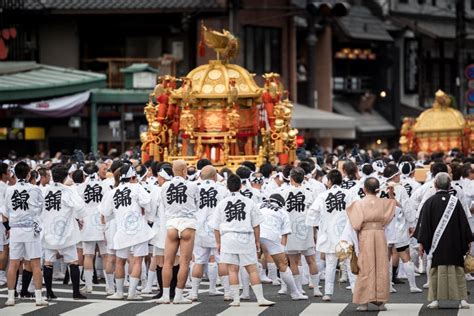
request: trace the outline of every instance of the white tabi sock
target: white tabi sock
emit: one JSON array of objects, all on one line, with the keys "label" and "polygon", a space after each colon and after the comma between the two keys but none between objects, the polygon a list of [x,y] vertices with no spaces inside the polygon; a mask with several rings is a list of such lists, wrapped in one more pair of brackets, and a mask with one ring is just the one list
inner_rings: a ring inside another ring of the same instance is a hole
[{"label": "white tabi sock", "polygon": [[136,294],[136,289],[138,284],[140,280],[138,278],[130,277],[130,282],[128,291],[128,295],[132,297],[134,297]]},{"label": "white tabi sock", "polygon": [[237,284],[235,285],[230,285],[230,287],[233,297],[233,302],[236,303],[240,303],[240,294],[239,285]]},{"label": "white tabi sock", "polygon": [[192,288],[191,291],[191,295],[195,297],[198,297],[198,292],[200,285],[202,279],[201,278],[191,277]]},{"label": "white tabi sock", "polygon": [[116,293],[123,294],[124,292],[124,279],[122,278],[115,280],[116,284]]},{"label": "white tabi sock", "polygon": [[286,284],[287,288],[291,294],[297,291],[299,291],[297,288],[295,281],[295,279],[289,268],[287,268],[285,272],[280,271],[280,276],[285,284]]},{"label": "white tabi sock", "polygon": [[[163,287],[162,292],[162,297],[167,300],[171,299],[170,298],[170,290],[169,286],[168,288]],[[176,288],[175,295],[176,296],[178,288],[177,290]]]},{"label": "white tabi sock", "polygon": [[252,285],[252,289],[256,297],[257,301],[258,302],[260,302],[266,299],[264,297],[263,294],[263,289],[262,284],[254,284],[256,285]]},{"label": "white tabi sock", "polygon": [[209,291],[211,292],[215,292],[216,290],[216,285],[218,272],[218,268],[217,263],[213,262],[208,264],[208,269],[209,287]]},{"label": "white tabi sock", "polygon": [[242,295],[248,297],[250,293],[249,285],[250,285],[249,275],[244,267],[241,267],[240,269],[242,284]]},{"label": "white tabi sock", "polygon": [[227,275],[225,276],[221,276],[221,279],[222,285],[224,289],[224,294],[225,296],[229,296],[232,295],[230,286],[229,281],[229,276]]},{"label": "white tabi sock", "polygon": [[114,279],[114,274],[112,273],[106,273],[106,277],[107,289],[111,290],[115,290]]},{"label": "white tabi sock", "polygon": [[93,269],[84,269],[84,276],[85,284],[87,289],[92,289],[93,283],[92,284],[93,273]]},{"label": "white tabi sock", "polygon": [[148,270],[147,280],[146,285],[146,289],[151,291],[152,289],[153,282],[156,277],[156,271],[154,271]]},{"label": "white tabi sock", "polygon": [[297,289],[299,290],[297,291],[303,292],[302,285],[301,275],[299,274],[297,275],[293,275]]},{"label": "white tabi sock", "polygon": [[183,289],[176,288],[175,291],[175,296],[174,301],[181,301],[183,298]]},{"label": "white tabi sock", "polygon": [[276,281],[278,278],[277,272],[277,268],[275,263],[267,263],[268,272],[268,276],[272,281]]},{"label": "white tabi sock", "polygon": [[42,293],[42,289],[38,289],[37,291],[36,288],[34,292],[35,294],[35,300],[38,301],[43,300]]}]

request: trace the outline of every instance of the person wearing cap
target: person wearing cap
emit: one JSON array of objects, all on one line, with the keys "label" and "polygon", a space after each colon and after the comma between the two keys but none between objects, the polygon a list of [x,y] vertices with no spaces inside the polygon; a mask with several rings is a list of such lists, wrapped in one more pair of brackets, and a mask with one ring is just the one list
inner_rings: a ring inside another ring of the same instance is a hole
[{"label": "person wearing cap", "polygon": [[[405,188],[400,184],[400,172],[397,166],[393,164],[389,164],[385,169],[383,175],[385,180],[381,182],[380,189],[378,196],[381,198],[392,199],[396,199],[396,204],[395,215],[392,221],[387,225],[386,232],[387,241],[389,249],[389,254],[392,259],[392,283],[401,284],[397,277],[399,258],[402,259],[403,269],[408,279],[411,293],[419,293],[423,291],[417,287],[415,277],[415,266],[411,261],[409,249],[411,233],[414,229],[416,222],[416,215],[412,208],[408,207],[409,199],[408,194]],[[391,287],[391,292],[396,292],[395,288]]]},{"label": "person wearing cap", "polygon": [[[309,209],[306,216],[305,224],[310,227],[319,227],[316,244],[316,250],[325,254],[326,261],[325,290],[323,301],[331,301],[334,290],[334,283],[338,259],[336,255],[336,246],[339,242],[347,220],[346,208],[349,204],[349,195],[347,190],[341,188],[342,180],[342,175],[338,170],[334,169],[327,174],[327,184],[328,190],[318,196]],[[348,273],[351,286],[353,286],[354,278],[351,273]],[[317,288],[317,282],[314,286]]]},{"label": "person wearing cap", "polygon": [[[193,251],[194,257],[194,263],[192,267],[192,273],[191,280],[192,286],[190,295],[187,297],[193,301],[198,301],[198,291],[203,273],[203,266],[207,265],[208,269],[209,285],[209,296],[215,296],[224,295],[224,300],[232,300],[230,292],[228,273],[227,268],[225,264],[219,264],[219,258],[216,248],[216,241],[213,228],[209,226],[212,218],[217,208],[217,204],[228,195],[228,191],[226,187],[217,182],[217,172],[214,166],[210,165],[206,165],[200,170],[199,193],[199,209],[197,213],[197,222],[196,237]],[[217,274],[220,274],[224,287],[224,294],[216,289]],[[210,259],[213,254],[216,262],[210,262]]]},{"label": "person wearing cap", "polygon": [[113,249],[116,250],[116,265],[115,270],[116,292],[112,295],[108,296],[107,299],[118,300],[125,298],[123,289],[125,276],[124,265],[132,250],[134,259],[131,269],[127,300],[140,300],[143,298],[136,294],[136,289],[141,276],[142,258],[148,255],[148,241],[152,239],[154,235],[152,230],[147,223],[146,216],[150,211],[150,194],[141,186],[137,182],[135,169],[129,164],[124,164],[120,169],[119,185],[115,188],[106,196],[102,206],[102,213],[107,219],[114,215],[116,222],[116,231],[113,237]]},{"label": "person wearing cap", "polygon": [[309,188],[303,186],[305,171],[299,167],[291,169],[290,176],[290,186],[281,189],[280,193],[285,201],[285,206],[290,218],[291,225],[293,228],[292,234],[288,236],[288,241],[286,247],[286,252],[289,257],[290,265],[298,291],[305,295],[302,285],[302,274],[299,267],[300,266],[301,256],[304,256],[309,268],[310,275],[314,288],[313,296],[323,296],[319,290],[319,275],[316,263],[315,241],[314,233],[312,226],[308,226],[305,222],[306,215],[314,200],[314,195]]},{"label": "person wearing cap", "polygon": [[259,306],[271,306],[275,303],[265,299],[257,267],[257,251],[260,251],[260,225],[264,219],[256,204],[251,199],[244,196],[240,193],[242,185],[239,175],[230,175],[227,180],[227,187],[231,194],[219,202],[212,218],[210,225],[214,230],[218,252],[220,253],[220,262],[227,265],[229,273],[229,281],[233,297],[233,302],[229,305],[234,306],[240,306],[239,279],[238,275],[240,266],[244,267],[249,275],[250,281]]},{"label": "person wearing cap", "polygon": [[58,255],[62,255],[64,262],[69,265],[70,275],[72,283],[74,299],[85,299],[86,297],[80,293],[80,274],[78,265],[79,261],[76,245],[81,241],[81,236],[79,226],[77,220],[82,220],[87,214],[84,202],[77,192],[74,187],[64,185],[68,176],[68,169],[63,165],[57,165],[52,170],[52,176],[54,183],[47,187],[43,196],[44,200],[43,210],[41,214],[40,219],[44,229],[42,241],[44,256],[43,274],[48,298],[53,299],[57,298],[52,290],[53,268],[53,264],[56,260]]},{"label": "person wearing cap", "polygon": [[281,195],[276,193],[271,195],[268,200],[260,205],[259,208],[264,218],[264,220],[260,226],[260,242],[263,252],[266,256],[270,256],[278,267],[283,284],[285,284],[284,288],[288,289],[292,300],[305,300],[309,298],[300,292],[296,286],[295,280],[291,271],[289,268],[287,259],[285,253],[285,247],[287,243],[288,236],[292,231],[290,218],[285,207],[285,200]]},{"label": "person wearing cap", "polygon": [[84,217],[81,231],[82,239],[82,246],[84,258],[84,279],[86,284],[84,290],[87,293],[92,293],[93,269],[93,259],[95,255],[95,250],[97,245],[100,254],[105,263],[107,259],[107,247],[104,234],[105,226],[101,223],[100,218],[99,206],[104,196],[102,184],[98,174],[99,169],[95,163],[87,163],[83,170],[87,177],[86,181],[77,186],[77,191],[85,204],[85,211],[87,215]]},{"label": "person wearing cap", "polygon": [[178,304],[190,304],[192,301],[184,297],[183,293],[188,277],[190,261],[191,261],[196,229],[196,212],[198,211],[199,195],[198,185],[194,182],[187,180],[187,166],[185,160],[174,160],[172,166],[174,177],[169,181],[163,184],[161,191],[161,198],[164,208],[166,220],[167,234],[165,243],[164,258],[164,264],[162,272],[163,280],[163,294],[161,298],[157,300],[158,304],[170,304],[170,288],[174,263],[179,248],[179,268],[177,284],[173,303]]}]

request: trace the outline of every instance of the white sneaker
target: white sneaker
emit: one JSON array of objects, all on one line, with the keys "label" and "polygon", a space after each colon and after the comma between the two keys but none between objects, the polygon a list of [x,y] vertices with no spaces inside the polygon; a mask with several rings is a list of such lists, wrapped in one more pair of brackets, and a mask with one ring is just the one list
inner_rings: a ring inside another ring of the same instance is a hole
[{"label": "white sneaker", "polygon": [[93,289],[94,288],[89,288],[86,286],[83,287],[79,290],[84,293],[90,293],[88,294],[92,293]]},{"label": "white sneaker", "polygon": [[346,289],[347,290],[352,290],[351,286],[350,285],[346,286],[345,290]]},{"label": "white sneaker", "polygon": [[439,302],[437,301],[433,301],[433,302],[427,305],[427,308],[431,309],[435,309],[439,308]]},{"label": "white sneaker", "polygon": [[245,295],[241,294],[240,296],[240,300],[250,300],[250,296],[249,295]]},{"label": "white sneaker", "polygon": [[397,290],[392,286],[394,285],[390,285],[390,293],[397,293]]},{"label": "white sneaker", "polygon": [[322,298],[323,301],[327,302],[332,300],[332,299],[331,295],[324,295]]},{"label": "white sneaker", "polygon": [[106,289],[106,295],[108,295],[109,296],[114,294],[115,292],[115,290],[113,289]]},{"label": "white sneaker", "polygon": [[136,301],[143,300],[143,297],[139,296],[141,295],[136,294],[134,295],[129,295],[127,296],[127,300],[132,301]]},{"label": "white sneaker", "polygon": [[465,300],[461,300],[460,303],[459,308],[462,309],[470,309],[470,304]]},{"label": "white sneaker", "polygon": [[213,290],[215,291],[210,292],[212,291],[209,291],[209,296],[223,296],[224,294],[224,293],[218,290]]},{"label": "white sneaker", "polygon": [[307,300],[308,298],[308,296],[302,294],[298,291],[297,291],[293,293],[291,293],[291,296],[292,300],[296,301],[299,300]]},{"label": "white sneaker", "polygon": [[15,306],[15,301],[14,299],[12,300],[8,300],[5,302],[5,306]]},{"label": "white sneaker", "polygon": [[232,295],[224,295],[224,301],[233,301],[233,299]]},{"label": "white sneaker", "polygon": [[152,289],[146,288],[142,290],[141,289],[141,294],[152,294]]},{"label": "white sneaker", "polygon": [[266,276],[261,276],[260,279],[261,283],[264,284],[270,284],[274,282],[269,278],[269,277],[265,275]]},{"label": "white sneaker", "polygon": [[285,289],[280,289],[278,292],[278,294],[282,295],[286,295],[287,294],[287,290]]},{"label": "white sneaker", "polygon": [[323,294],[320,290],[319,288],[313,288],[313,296],[316,297],[322,297],[323,295]]},{"label": "white sneaker", "polygon": [[413,293],[422,293],[423,291],[423,290],[416,287],[410,287],[410,292]]},{"label": "white sneaker", "polygon": [[169,298],[170,297],[166,298],[163,296],[157,300],[156,303],[159,304],[170,304],[171,302]]},{"label": "white sneaker", "polygon": [[274,286],[278,286],[281,285],[280,280],[278,279],[276,279],[272,281],[272,285]]},{"label": "white sneaker", "polygon": [[124,298],[124,294],[122,293],[113,293],[115,294],[106,297],[106,299],[113,300],[123,300]]},{"label": "white sneaker", "polygon": [[178,299],[176,296],[173,301],[173,304],[192,304],[192,300],[182,297],[181,299]]},{"label": "white sneaker", "polygon": [[38,306],[49,306],[49,303],[43,298],[36,300],[35,305]]},{"label": "white sneaker", "polygon": [[424,289],[428,289],[429,287],[429,283],[425,283],[423,286]]},{"label": "white sneaker", "polygon": [[466,273],[468,274],[465,274],[465,277],[466,281],[473,281],[474,279],[474,278],[470,273]]},{"label": "white sneaker", "polygon": [[197,301],[198,301],[198,296],[196,295],[191,294],[193,293],[189,293],[189,294],[186,298],[194,302]]},{"label": "white sneaker", "polygon": [[265,299],[261,299],[263,300],[258,301],[258,306],[271,306],[275,304],[276,303]]}]

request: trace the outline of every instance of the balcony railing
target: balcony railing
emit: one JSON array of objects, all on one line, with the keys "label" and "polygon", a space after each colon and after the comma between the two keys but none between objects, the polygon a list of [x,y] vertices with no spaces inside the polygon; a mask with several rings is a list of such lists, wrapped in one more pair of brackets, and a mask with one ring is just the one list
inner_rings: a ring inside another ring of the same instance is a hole
[{"label": "balcony railing", "polygon": [[119,70],[135,63],[148,63],[150,66],[159,70],[158,76],[168,74],[175,76],[176,74],[176,61],[171,57],[163,57],[159,58],[107,58],[83,59],[82,62],[81,69],[107,74],[108,86],[110,88],[124,88],[124,76]]}]

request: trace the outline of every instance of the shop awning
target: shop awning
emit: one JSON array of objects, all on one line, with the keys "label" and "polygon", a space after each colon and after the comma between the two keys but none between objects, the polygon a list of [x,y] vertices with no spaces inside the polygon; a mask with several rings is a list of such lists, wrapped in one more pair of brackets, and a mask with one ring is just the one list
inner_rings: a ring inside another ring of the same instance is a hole
[{"label": "shop awning", "polygon": [[83,92],[95,88],[101,88],[106,86],[106,76],[103,74],[45,65],[34,62],[0,62],[0,103],[11,102],[20,102],[26,100],[51,98]]},{"label": "shop awning", "polygon": [[[418,17],[415,19],[406,17],[392,16],[390,18],[393,23],[402,27],[406,27],[416,33],[419,33],[431,38],[436,39],[455,39],[456,37],[455,21],[454,18],[448,19],[450,18],[423,19]],[[467,24],[467,39],[474,39],[474,29]]]},{"label": "shop awning", "polygon": [[354,109],[352,105],[343,99],[337,98],[333,100],[333,109],[338,113],[354,118],[356,126],[358,132],[367,134],[370,133],[382,133],[386,134],[389,133],[393,133],[396,131],[395,127],[384,118],[376,111],[374,110],[370,113],[367,112],[361,113]]},{"label": "shop awning", "polygon": [[393,41],[393,39],[387,31],[385,24],[381,19],[373,15],[368,8],[360,5],[355,5],[350,8],[347,16],[335,19],[336,23],[347,37],[358,40],[383,41]]},{"label": "shop awning", "polygon": [[292,127],[299,129],[305,129],[318,130],[321,137],[331,137],[345,139],[351,139],[355,138],[355,121],[353,118],[331,112],[316,109],[305,106],[306,105],[295,104],[293,109],[292,122]]}]

